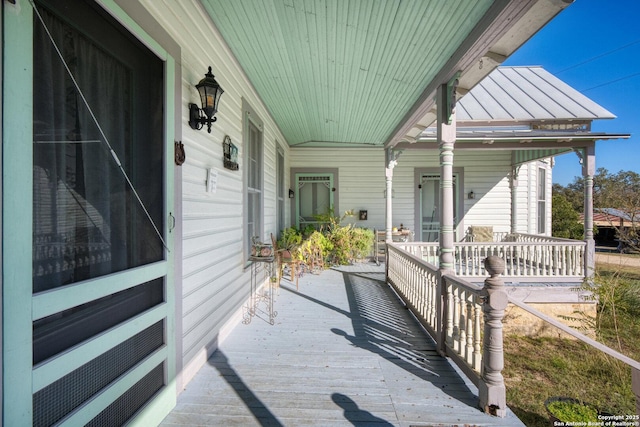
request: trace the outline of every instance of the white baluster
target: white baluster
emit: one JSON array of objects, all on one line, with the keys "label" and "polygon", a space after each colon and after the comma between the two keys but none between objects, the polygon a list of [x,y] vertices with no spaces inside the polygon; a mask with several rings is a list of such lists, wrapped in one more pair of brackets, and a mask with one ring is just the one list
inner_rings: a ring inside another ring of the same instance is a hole
[{"label": "white baluster", "polygon": [[453,348],[456,352],[460,353],[460,318],[459,295],[459,290],[457,286],[452,286],[453,300],[453,331],[452,335],[453,341]]}]

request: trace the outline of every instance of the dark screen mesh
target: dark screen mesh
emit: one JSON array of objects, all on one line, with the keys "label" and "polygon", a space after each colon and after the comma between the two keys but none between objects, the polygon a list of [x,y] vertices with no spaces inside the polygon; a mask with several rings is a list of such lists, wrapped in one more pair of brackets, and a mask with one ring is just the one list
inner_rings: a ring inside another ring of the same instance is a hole
[{"label": "dark screen mesh", "polygon": [[160,321],[125,341],[34,394],[33,401],[34,414],[33,419],[34,426],[49,426],[62,418],[86,401],[142,360],[147,356],[162,346],[164,342],[164,322]]}]

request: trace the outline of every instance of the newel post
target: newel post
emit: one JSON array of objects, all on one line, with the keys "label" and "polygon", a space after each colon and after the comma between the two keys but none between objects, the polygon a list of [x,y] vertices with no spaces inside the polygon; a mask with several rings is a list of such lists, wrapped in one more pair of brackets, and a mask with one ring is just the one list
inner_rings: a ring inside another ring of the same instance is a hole
[{"label": "newel post", "polygon": [[503,327],[502,322],[508,302],[508,296],[505,290],[503,280],[498,276],[504,272],[505,265],[504,260],[496,256],[489,256],[484,260],[485,269],[491,276],[485,280],[485,285],[482,292],[484,299],[483,307],[484,317],[484,330],[482,363],[480,381],[478,386],[479,392],[479,405],[484,412],[501,417],[506,417],[506,391],[503,377],[501,372],[504,366],[503,345]]}]

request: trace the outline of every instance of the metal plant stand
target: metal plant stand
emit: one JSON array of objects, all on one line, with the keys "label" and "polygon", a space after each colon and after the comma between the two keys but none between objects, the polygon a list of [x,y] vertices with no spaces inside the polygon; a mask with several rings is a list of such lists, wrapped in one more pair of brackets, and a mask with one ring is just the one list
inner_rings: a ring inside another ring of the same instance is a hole
[{"label": "metal plant stand", "polygon": [[[244,307],[243,320],[243,324],[249,324],[254,316],[264,315],[268,317],[268,321],[271,325],[275,324],[275,318],[278,312],[274,310],[274,284],[271,280],[275,273],[274,268],[275,257],[249,257],[252,262],[251,269],[251,283],[250,298],[248,304]],[[260,287],[261,284],[266,282],[265,286]]]}]

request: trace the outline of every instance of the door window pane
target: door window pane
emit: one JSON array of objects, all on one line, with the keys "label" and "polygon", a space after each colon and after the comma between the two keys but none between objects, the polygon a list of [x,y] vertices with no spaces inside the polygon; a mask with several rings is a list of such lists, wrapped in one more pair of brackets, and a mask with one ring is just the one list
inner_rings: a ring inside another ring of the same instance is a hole
[{"label": "door window pane", "polygon": [[308,224],[317,228],[320,225],[316,217],[319,215],[326,214],[333,208],[332,191],[332,175],[319,175],[315,176],[297,176],[298,196],[297,200],[298,204],[298,220],[300,228],[305,228]]},{"label": "door window pane", "polygon": [[162,242],[104,141],[109,142],[158,229],[163,231],[163,67],[161,61],[135,40],[115,27],[87,3],[79,2],[65,11],[66,22],[44,7],[40,7],[44,20],[96,118],[99,128],[65,68],[41,23],[34,16],[34,112],[33,189],[33,291],[38,292],[164,259]]}]

